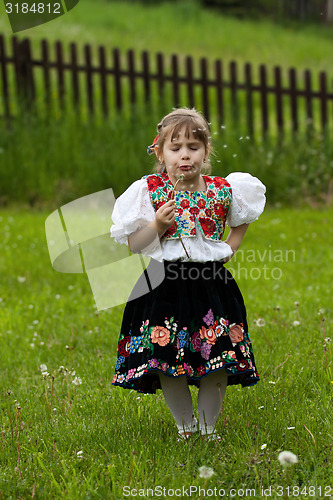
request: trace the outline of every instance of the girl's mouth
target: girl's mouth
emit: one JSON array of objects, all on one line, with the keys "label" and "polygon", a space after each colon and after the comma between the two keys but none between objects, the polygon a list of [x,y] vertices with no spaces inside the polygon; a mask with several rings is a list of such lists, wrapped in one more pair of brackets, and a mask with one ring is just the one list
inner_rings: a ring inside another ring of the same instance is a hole
[{"label": "girl's mouth", "polygon": [[190,165],[182,165],[178,168],[180,168],[180,170],[185,171],[187,171],[191,169],[193,167]]}]

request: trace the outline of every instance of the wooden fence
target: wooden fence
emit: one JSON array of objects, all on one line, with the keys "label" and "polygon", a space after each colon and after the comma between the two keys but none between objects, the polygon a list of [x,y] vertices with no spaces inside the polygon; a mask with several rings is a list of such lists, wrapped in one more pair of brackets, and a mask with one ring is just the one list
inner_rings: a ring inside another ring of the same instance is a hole
[{"label": "wooden fence", "polygon": [[146,51],[138,55],[132,49],[123,54],[118,48],[109,50],[102,46],[95,50],[89,45],[85,45],[82,51],[74,42],[65,48],[60,41],[51,47],[46,40],[42,40],[38,56],[32,54],[31,42],[27,39],[20,41],[14,36],[9,43],[0,35],[0,117],[8,119],[19,115],[22,107],[48,113],[57,108],[58,112],[72,106],[78,113],[84,109],[88,115],[100,115],[106,117],[119,112],[129,112],[139,106],[159,107],[162,103],[166,109],[181,106],[195,107],[202,111],[215,128],[231,126],[250,136],[260,133],[278,135],[290,130],[294,132],[312,127],[326,131],[331,128],[333,115],[331,108],[333,98],[332,82],[324,71],[314,78],[310,71],[300,72],[293,68],[284,71],[279,67],[268,69],[264,64],[254,69],[250,62],[241,67],[235,61],[225,65],[220,59],[212,62],[205,58],[199,60],[175,55],[167,57],[160,53],[152,56]]}]

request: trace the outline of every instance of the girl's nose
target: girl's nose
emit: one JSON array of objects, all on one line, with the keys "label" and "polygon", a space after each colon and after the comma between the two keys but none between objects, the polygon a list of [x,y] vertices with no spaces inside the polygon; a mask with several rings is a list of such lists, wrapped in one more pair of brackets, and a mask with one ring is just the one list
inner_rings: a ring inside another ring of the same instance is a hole
[{"label": "girl's nose", "polygon": [[189,152],[187,148],[183,148],[181,154],[182,159],[186,159],[189,158]]}]

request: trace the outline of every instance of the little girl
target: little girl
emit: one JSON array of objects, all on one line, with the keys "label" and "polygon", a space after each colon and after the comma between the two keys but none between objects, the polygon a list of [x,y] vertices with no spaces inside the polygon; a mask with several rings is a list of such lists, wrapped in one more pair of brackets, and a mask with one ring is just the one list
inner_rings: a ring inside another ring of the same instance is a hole
[{"label": "little girl", "polygon": [[[184,108],[175,110],[165,116],[158,125],[158,134],[148,152],[157,154],[156,173],[136,181],[117,199],[112,216],[114,224],[111,229],[111,235],[118,242],[128,244],[131,251],[152,257],[144,277],[153,276],[163,267],[164,280],[154,288],[149,283],[149,291],[132,294],[125,308],[118,347],[116,369],[112,384],[146,393],[154,393],[161,388],[167,404],[176,422],[180,439],[186,439],[199,429],[203,439],[220,440],[215,430],[227,384],[255,385],[259,379],[255,364],[246,318],[246,311],[240,290],[224,264],[238,249],[249,224],[257,219],[265,207],[265,186],[256,178],[246,173],[232,173],[226,179],[202,174],[209,171],[210,136],[208,123],[197,111]],[[198,387],[198,422],[194,415],[189,383]],[[227,239],[222,241],[225,223],[231,228]]]}]

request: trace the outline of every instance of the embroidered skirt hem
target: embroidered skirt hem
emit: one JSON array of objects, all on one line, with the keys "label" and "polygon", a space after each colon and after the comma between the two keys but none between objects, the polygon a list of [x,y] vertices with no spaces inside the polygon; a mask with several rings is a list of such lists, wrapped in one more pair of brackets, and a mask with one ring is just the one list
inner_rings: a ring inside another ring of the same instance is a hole
[{"label": "embroidered skirt hem", "polygon": [[[182,262],[159,262],[152,260],[147,269],[138,280],[126,305],[119,340],[115,373],[112,384],[145,393],[154,393],[160,388],[159,373],[173,377],[186,377],[189,385],[199,386],[201,378],[216,370],[225,369],[228,375],[228,385],[240,384],[244,387],[256,384],[259,380],[248,330],[245,305],[240,291],[230,272],[219,262],[200,263]],[[165,277],[160,284],[153,288],[154,276],[161,275],[161,271]],[[147,282],[150,291],[146,294]]]}]

